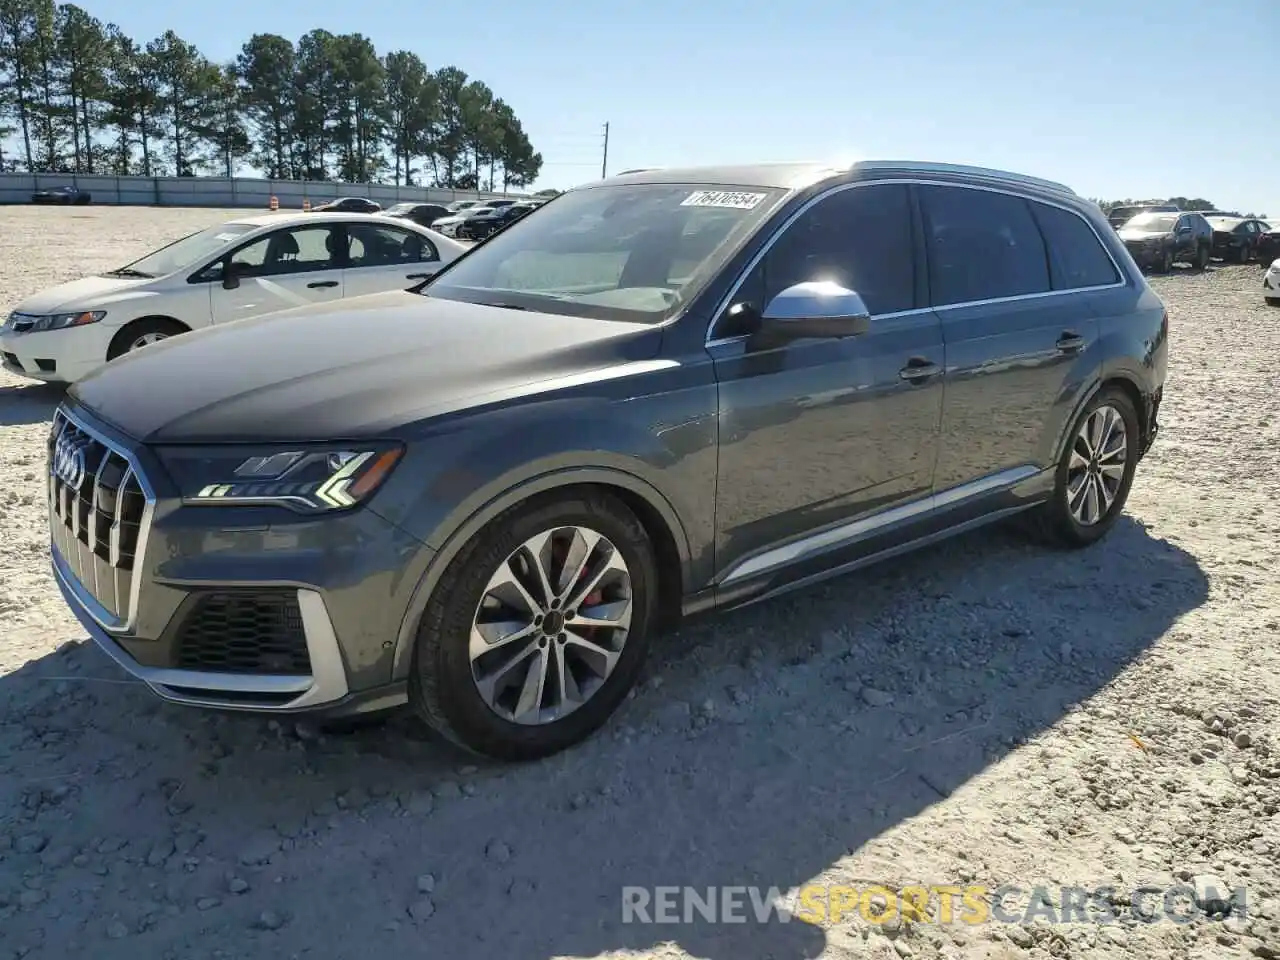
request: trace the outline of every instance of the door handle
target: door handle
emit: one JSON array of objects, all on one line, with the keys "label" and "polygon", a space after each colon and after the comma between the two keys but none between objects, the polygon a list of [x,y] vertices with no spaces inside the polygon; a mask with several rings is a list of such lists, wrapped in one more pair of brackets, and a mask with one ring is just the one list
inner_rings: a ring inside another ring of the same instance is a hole
[{"label": "door handle", "polygon": [[901,379],[912,382],[922,382],[941,373],[941,367],[925,358],[914,357],[898,372]]},{"label": "door handle", "polygon": [[416,280],[427,279],[433,275],[430,273],[412,273],[406,275],[406,279]]},{"label": "door handle", "polygon": [[1056,346],[1063,353],[1076,352],[1083,348],[1085,344],[1085,338],[1077,334],[1073,331],[1064,331],[1057,341]]},{"label": "door handle", "polygon": [[307,284],[307,287],[312,289],[321,288],[331,288],[339,285],[337,281],[328,280],[326,281],[316,281]]}]

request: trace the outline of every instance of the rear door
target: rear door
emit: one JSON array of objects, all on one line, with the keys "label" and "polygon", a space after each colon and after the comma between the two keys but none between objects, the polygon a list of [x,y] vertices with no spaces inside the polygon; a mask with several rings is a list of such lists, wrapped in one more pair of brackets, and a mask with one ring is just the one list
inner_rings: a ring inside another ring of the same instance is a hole
[{"label": "rear door", "polygon": [[[209,282],[211,311],[214,323],[226,322],[297,306],[338,299],[343,297],[342,242],[342,226],[326,218],[323,223],[300,225],[277,230],[249,242],[232,252],[226,260],[213,265],[201,276]],[[234,262],[239,285],[227,290],[222,284],[226,261]]]},{"label": "rear door", "polygon": [[[929,267],[931,299],[942,326],[947,362],[941,446],[934,485],[939,493],[966,484],[1002,485],[1028,477],[1049,465],[1057,424],[1089,384],[1099,326],[1086,288],[1091,278],[1118,282],[1120,278],[1103,249],[1105,271],[1099,274],[1093,248],[1078,245],[1086,237],[1096,246],[1098,237],[1084,219],[1065,209],[994,190],[968,186],[935,184],[919,186]],[[1054,239],[1051,254],[1043,233]]]},{"label": "rear door", "polygon": [[343,275],[345,294],[348,298],[373,293],[408,289],[435,274],[441,267],[439,253],[430,239],[416,232],[385,224],[362,222],[348,222],[346,226],[348,237],[348,260]]}]

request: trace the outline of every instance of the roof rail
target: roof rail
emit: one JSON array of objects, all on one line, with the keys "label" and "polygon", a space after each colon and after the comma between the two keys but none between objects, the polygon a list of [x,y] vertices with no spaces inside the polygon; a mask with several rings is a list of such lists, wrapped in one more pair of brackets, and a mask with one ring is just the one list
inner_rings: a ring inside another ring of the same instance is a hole
[{"label": "roof rail", "polygon": [[1020,183],[1074,196],[1076,191],[1061,183],[1041,178],[997,169],[966,165],[946,163],[914,161],[858,161],[850,165],[850,170],[904,170],[925,173],[954,173],[1011,183]]}]

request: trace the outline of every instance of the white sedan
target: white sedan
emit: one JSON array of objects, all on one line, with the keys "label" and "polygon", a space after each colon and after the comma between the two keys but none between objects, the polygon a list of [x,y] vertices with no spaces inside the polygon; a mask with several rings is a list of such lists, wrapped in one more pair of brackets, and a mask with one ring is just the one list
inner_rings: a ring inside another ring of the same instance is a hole
[{"label": "white sedan", "polygon": [[272,214],[241,218],[191,234],[119,269],[55,286],[21,302],[0,328],[0,360],[6,370],[38,380],[72,383],[105,362],[153,342],[199,328],[297,306],[414,287],[469,249],[464,245],[406,220],[377,215]]},{"label": "white sedan", "polygon": [[1280,258],[1276,258],[1270,265],[1263,278],[1263,295],[1267,304],[1273,306],[1280,306]]}]

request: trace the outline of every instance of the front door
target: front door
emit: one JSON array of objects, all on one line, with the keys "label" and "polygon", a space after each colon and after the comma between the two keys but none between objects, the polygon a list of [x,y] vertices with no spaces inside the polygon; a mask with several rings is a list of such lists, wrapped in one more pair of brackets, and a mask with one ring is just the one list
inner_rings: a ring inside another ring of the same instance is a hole
[{"label": "front door", "polygon": [[835,530],[861,516],[929,493],[932,480],[942,406],[943,343],[938,318],[918,301],[911,197],[905,184],[860,184],[830,194],[803,212],[774,242],[731,300],[763,309],[776,293],[797,282],[832,279],[861,294],[872,315],[870,331],[847,339],[799,340],[783,346],[759,346],[720,325],[709,344],[719,385],[719,473],[716,514],[718,571],[729,581],[789,565],[795,544],[820,531]]},{"label": "front door", "polygon": [[[1093,371],[1098,322],[1088,290],[1120,282],[1120,278],[1089,224],[1070,210],[991,190],[957,186],[919,186],[929,263],[931,299],[942,322],[947,357],[946,400],[935,482],[938,492],[990,478],[1013,478],[1050,465],[1045,457],[1062,416],[1087,387]],[[1052,239],[1053,261],[1044,236]]]},{"label": "front door", "polygon": [[213,323],[220,323],[313,303],[341,299],[343,295],[342,232],[340,224],[327,223],[284,228],[251,241],[229,255],[240,284],[231,290],[223,287],[221,269],[211,272],[210,295]]},{"label": "front door", "polygon": [[353,222],[346,225],[349,237],[349,259],[343,274],[345,294],[348,298],[366,294],[408,289],[427,279],[441,268],[438,252],[430,239],[412,231],[382,224]]}]

